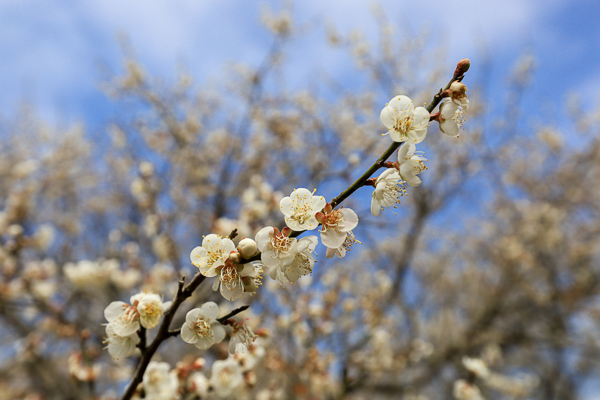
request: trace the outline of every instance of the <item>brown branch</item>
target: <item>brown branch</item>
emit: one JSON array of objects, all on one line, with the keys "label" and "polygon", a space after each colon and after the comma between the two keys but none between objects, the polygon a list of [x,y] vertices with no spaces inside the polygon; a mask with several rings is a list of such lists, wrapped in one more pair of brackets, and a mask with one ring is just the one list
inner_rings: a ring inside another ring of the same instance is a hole
[{"label": "brown branch", "polygon": [[189,284],[184,287],[184,277],[179,281],[179,285],[171,306],[164,315],[156,336],[143,353],[140,362],[130,383],[122,397],[121,400],[130,400],[135,392],[138,385],[142,382],[143,376],[153,356],[163,341],[174,335],[169,331],[169,327],[179,306],[188,298],[192,295],[195,290],[206,278],[198,272]]},{"label": "brown branch", "polygon": [[242,312],[246,310],[251,306],[249,305],[245,305],[243,306],[238,308],[232,311],[228,314],[223,317],[217,319],[217,321],[221,323],[222,324],[224,324],[225,321]]}]

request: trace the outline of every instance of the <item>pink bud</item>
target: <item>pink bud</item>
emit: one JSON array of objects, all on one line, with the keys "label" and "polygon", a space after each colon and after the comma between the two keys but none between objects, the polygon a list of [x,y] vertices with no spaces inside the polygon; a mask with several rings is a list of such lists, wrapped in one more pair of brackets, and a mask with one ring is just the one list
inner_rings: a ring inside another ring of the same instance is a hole
[{"label": "pink bud", "polygon": [[465,58],[458,63],[453,76],[457,77],[462,75],[468,71],[470,67],[470,60]]}]

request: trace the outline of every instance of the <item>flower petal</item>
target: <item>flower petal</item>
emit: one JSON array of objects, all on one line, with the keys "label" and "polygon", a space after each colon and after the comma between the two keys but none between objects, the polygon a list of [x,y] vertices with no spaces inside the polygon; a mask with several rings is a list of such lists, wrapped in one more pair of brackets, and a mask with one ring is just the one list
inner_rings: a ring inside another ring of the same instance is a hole
[{"label": "flower petal", "polygon": [[430,117],[430,113],[424,108],[422,107],[418,107],[414,109],[413,125],[413,129],[420,129],[427,126],[429,122]]},{"label": "flower petal", "polygon": [[403,111],[404,110],[409,111],[413,111],[414,107],[412,100],[408,97],[404,95],[400,95],[395,97],[389,101],[388,106],[391,107],[399,112]]},{"label": "flower petal", "polygon": [[199,338],[197,334],[194,331],[194,330],[189,327],[187,323],[183,324],[183,325],[181,329],[181,333],[180,333],[182,340],[183,340],[188,343],[193,344],[197,342]]},{"label": "flower petal", "polygon": [[219,312],[219,309],[217,304],[213,302],[207,302],[202,305],[201,308],[202,313],[205,319],[212,321],[216,320],[218,316]]},{"label": "flower petal", "polygon": [[[374,194],[371,201],[371,211],[372,215],[377,216],[379,215],[381,210],[380,201],[375,194]],[[333,254],[331,257],[328,255],[330,249],[327,249],[327,256],[325,257],[329,258],[333,257]]]},{"label": "flower petal", "polygon": [[347,234],[346,232],[337,232],[333,229],[329,229],[321,233],[321,240],[323,244],[327,247],[332,248],[337,248],[343,244],[346,238]]},{"label": "flower petal", "polygon": [[257,244],[257,247],[259,251],[263,252],[265,247],[268,243],[270,243],[272,237],[274,233],[274,228],[269,226],[270,227],[265,227],[260,230],[256,235],[255,240]]},{"label": "flower petal", "polygon": [[196,344],[195,345],[198,349],[205,350],[209,348],[214,344],[214,339],[210,336],[205,338],[203,337],[198,337],[198,341],[194,343]]},{"label": "flower petal", "polygon": [[105,308],[104,313],[105,318],[108,322],[112,322],[116,320],[123,312],[128,306],[128,304],[124,302],[120,301],[113,301]]},{"label": "flower petal", "polygon": [[206,251],[210,252],[214,247],[219,245],[221,239],[218,235],[214,234],[210,234],[206,236],[205,236],[202,242],[202,246]]},{"label": "flower petal", "polygon": [[200,308],[196,308],[191,310],[186,314],[186,323],[191,329],[196,322],[200,317],[202,313],[202,311]]},{"label": "flower petal", "polygon": [[241,297],[244,292],[243,291],[243,287],[239,285],[236,285],[233,289],[229,289],[227,286],[222,283],[220,292],[224,298],[230,301],[233,301]]},{"label": "flower petal", "polygon": [[216,323],[211,326],[212,332],[213,330],[214,339],[215,343],[220,343],[224,338],[226,334],[226,332],[224,328],[220,323]]},{"label": "flower petal", "polygon": [[358,224],[359,219],[358,218],[357,214],[351,209],[347,208],[342,208],[340,211],[344,219],[344,220],[341,225],[340,229],[342,232],[346,232],[351,230],[355,228]]},{"label": "flower petal", "polygon": [[391,107],[387,106],[382,109],[382,110],[380,114],[380,119],[383,125],[390,130],[395,126],[397,115],[396,111]]},{"label": "flower petal", "polygon": [[198,268],[202,260],[206,258],[206,253],[205,249],[201,246],[197,246],[192,250],[190,254],[190,257],[191,263]]},{"label": "flower petal", "polygon": [[294,213],[293,202],[291,198],[292,197],[283,197],[280,202],[280,209],[283,214],[287,217],[291,217]]}]

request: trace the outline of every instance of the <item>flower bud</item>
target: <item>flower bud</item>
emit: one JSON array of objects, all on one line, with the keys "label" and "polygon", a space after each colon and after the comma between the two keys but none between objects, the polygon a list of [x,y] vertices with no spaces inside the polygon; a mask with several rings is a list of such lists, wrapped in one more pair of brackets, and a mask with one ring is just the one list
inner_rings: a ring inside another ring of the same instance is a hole
[{"label": "flower bud", "polygon": [[470,60],[468,59],[463,59],[458,63],[453,76],[457,77],[462,75],[468,71],[470,67]]},{"label": "flower bud", "polygon": [[456,81],[453,82],[448,90],[448,94],[451,99],[454,103],[463,107],[464,111],[468,110],[469,102],[466,93],[468,90],[465,84],[461,82]]},{"label": "flower bud", "polygon": [[240,262],[242,258],[239,252],[237,251],[231,251],[230,255],[229,256],[229,261],[231,261],[233,263],[238,263]]},{"label": "flower bud", "polygon": [[257,246],[256,242],[252,239],[248,238],[243,238],[239,243],[237,249],[243,258],[246,259],[250,258],[256,254],[257,250]]}]

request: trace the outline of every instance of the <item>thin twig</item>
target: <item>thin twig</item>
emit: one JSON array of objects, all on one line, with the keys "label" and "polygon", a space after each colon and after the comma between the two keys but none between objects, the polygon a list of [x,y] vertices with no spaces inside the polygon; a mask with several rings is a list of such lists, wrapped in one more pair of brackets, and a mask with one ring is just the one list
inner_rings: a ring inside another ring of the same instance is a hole
[{"label": "thin twig", "polygon": [[169,331],[169,327],[179,306],[188,298],[192,295],[194,291],[206,278],[198,272],[188,285],[184,287],[184,277],[179,281],[179,285],[171,306],[164,315],[156,336],[143,353],[140,362],[130,383],[122,397],[121,400],[130,400],[141,382],[144,374],[154,354],[162,342],[171,336]]},{"label": "thin twig", "polygon": [[221,323],[222,324],[227,320],[240,313],[246,310],[251,306],[249,305],[245,305],[243,306],[238,308],[230,312],[230,313],[223,317],[217,319],[217,321]]}]

